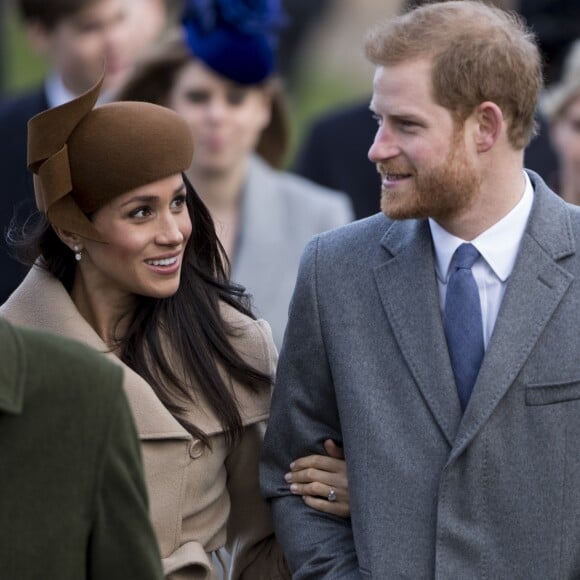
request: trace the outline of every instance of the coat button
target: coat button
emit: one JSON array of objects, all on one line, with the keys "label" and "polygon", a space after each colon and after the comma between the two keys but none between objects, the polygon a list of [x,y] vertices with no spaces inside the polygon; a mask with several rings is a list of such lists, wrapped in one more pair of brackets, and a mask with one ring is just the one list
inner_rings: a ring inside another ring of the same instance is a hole
[{"label": "coat button", "polygon": [[203,442],[200,440],[194,440],[191,445],[189,449],[189,454],[192,459],[196,459],[200,457],[203,453]]}]

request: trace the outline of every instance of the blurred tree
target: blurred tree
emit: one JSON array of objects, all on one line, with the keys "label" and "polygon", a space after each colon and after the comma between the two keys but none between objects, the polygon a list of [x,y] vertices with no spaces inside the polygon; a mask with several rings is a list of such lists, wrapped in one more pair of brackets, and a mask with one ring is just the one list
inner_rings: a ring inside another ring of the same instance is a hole
[{"label": "blurred tree", "polygon": [[330,0],[285,0],[283,3],[285,12],[288,18],[287,24],[281,32],[278,54],[278,62],[280,71],[290,90],[294,89],[300,64],[299,57],[304,44],[312,30],[326,15],[330,4]]}]

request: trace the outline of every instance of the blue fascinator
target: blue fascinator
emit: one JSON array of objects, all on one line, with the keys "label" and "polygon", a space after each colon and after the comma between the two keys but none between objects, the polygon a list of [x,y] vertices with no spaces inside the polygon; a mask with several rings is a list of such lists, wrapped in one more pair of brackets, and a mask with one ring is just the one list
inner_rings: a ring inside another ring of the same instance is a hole
[{"label": "blue fascinator", "polygon": [[187,43],[193,54],[216,72],[238,83],[246,85],[260,83],[273,73],[275,66],[275,58],[278,30],[286,23],[280,0],[187,0],[182,20]]}]

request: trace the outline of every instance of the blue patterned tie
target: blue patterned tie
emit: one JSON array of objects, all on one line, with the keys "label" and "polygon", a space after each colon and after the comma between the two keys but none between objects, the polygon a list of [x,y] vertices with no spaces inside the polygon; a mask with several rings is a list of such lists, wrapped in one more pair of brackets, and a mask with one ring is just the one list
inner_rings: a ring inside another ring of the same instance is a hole
[{"label": "blue patterned tie", "polygon": [[465,410],[478,374],[484,354],[484,348],[482,318],[478,288],[472,273],[471,268],[480,255],[477,249],[473,245],[465,243],[458,247],[452,260],[452,269],[448,282],[445,302],[444,319],[444,326],[449,353],[462,410]]}]

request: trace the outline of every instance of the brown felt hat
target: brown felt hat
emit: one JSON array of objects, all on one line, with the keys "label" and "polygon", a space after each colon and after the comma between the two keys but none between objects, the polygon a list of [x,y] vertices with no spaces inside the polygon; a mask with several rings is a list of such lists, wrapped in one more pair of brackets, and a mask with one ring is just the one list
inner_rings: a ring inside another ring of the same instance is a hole
[{"label": "brown felt hat", "polygon": [[164,107],[144,102],[116,102],[94,108],[103,79],[91,89],[71,102],[36,115],[28,122],[28,167],[33,172],[37,207],[46,214],[52,225],[94,240],[103,241],[100,235],[86,216],[125,192],[184,171],[190,166],[193,150],[191,131],[185,121],[176,113]]}]

